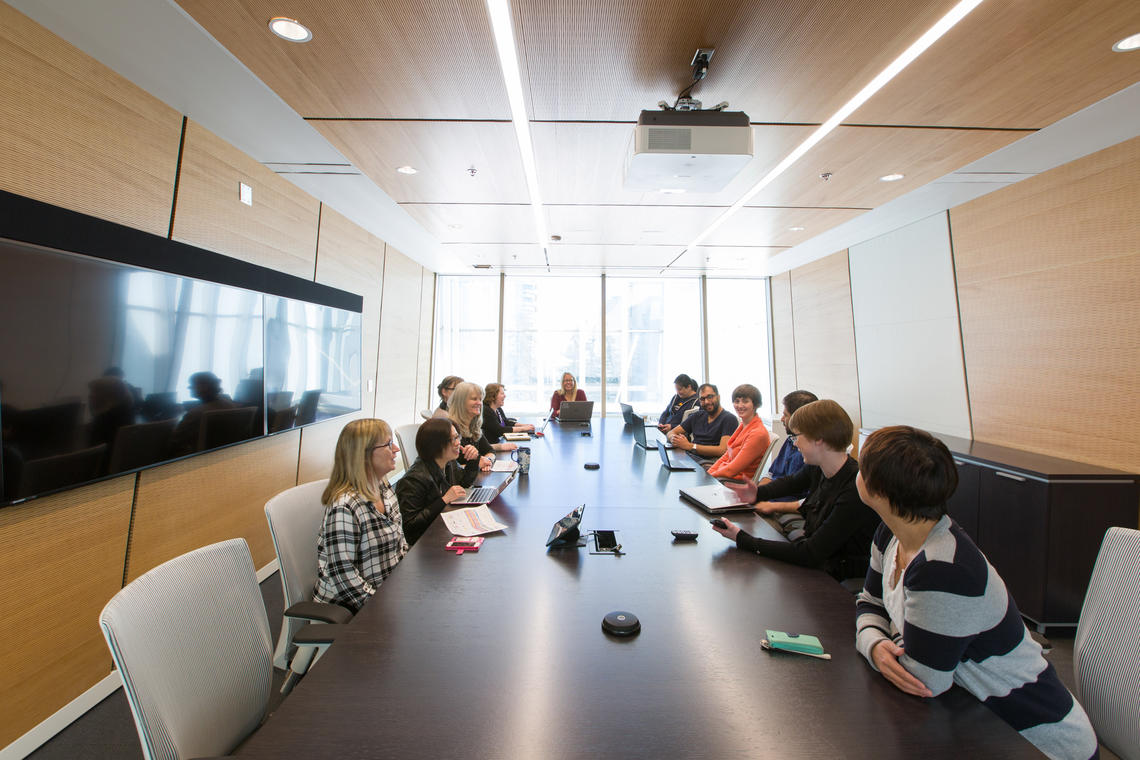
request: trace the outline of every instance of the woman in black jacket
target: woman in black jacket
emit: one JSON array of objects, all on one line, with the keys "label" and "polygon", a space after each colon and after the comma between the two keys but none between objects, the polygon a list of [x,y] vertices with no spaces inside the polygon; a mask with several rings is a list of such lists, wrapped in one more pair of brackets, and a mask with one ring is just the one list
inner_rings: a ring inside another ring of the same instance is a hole
[{"label": "woman in black jacket", "polygon": [[462,498],[479,473],[479,458],[474,446],[467,445],[468,464],[462,470],[456,463],[461,448],[460,437],[450,420],[436,418],[425,421],[420,427],[415,438],[415,446],[418,456],[414,463],[397,483],[395,489],[402,516],[405,537],[409,546],[414,544],[446,506]]}]

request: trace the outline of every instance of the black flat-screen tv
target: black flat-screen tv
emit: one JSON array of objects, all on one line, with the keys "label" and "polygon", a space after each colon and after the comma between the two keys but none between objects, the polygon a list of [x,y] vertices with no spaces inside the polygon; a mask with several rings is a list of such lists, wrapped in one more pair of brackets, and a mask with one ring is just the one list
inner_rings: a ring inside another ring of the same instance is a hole
[{"label": "black flat-screen tv", "polygon": [[0,425],[3,448],[0,506],[357,411],[361,406],[361,297],[84,215],[5,193],[0,194]]}]

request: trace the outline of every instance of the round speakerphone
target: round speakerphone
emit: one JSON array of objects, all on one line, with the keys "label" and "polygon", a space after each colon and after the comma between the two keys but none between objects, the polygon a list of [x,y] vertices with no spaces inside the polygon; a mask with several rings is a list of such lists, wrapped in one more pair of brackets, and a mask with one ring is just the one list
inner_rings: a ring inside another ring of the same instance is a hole
[{"label": "round speakerphone", "polygon": [[615,636],[626,637],[635,635],[639,633],[641,629],[640,623],[637,617],[632,612],[618,611],[608,613],[604,618],[601,625],[604,632]]}]

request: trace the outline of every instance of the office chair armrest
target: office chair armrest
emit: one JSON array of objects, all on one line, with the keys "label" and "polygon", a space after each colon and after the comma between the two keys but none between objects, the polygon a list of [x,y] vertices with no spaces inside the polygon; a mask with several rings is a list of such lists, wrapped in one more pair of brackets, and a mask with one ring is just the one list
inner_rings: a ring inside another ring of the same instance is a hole
[{"label": "office chair armrest", "polygon": [[338,624],[345,624],[354,617],[351,612],[345,608],[335,604],[309,601],[305,602],[299,602],[290,606],[284,613],[286,617],[323,623]]},{"label": "office chair armrest", "polygon": [[296,632],[293,639],[293,643],[298,646],[320,646],[330,644],[334,642],[338,632],[344,630],[345,626],[336,624],[317,624],[307,623]]}]

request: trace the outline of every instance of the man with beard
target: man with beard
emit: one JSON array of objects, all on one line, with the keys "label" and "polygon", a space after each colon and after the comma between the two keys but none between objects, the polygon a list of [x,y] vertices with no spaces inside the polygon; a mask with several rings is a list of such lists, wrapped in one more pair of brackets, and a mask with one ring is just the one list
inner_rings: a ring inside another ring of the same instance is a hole
[{"label": "man with beard", "polygon": [[706,468],[724,454],[729,438],[738,427],[739,421],[734,415],[721,407],[719,392],[715,385],[706,383],[700,386],[698,393],[698,400],[702,411],[691,415],[666,433],[667,440],[679,450],[687,451]]}]

